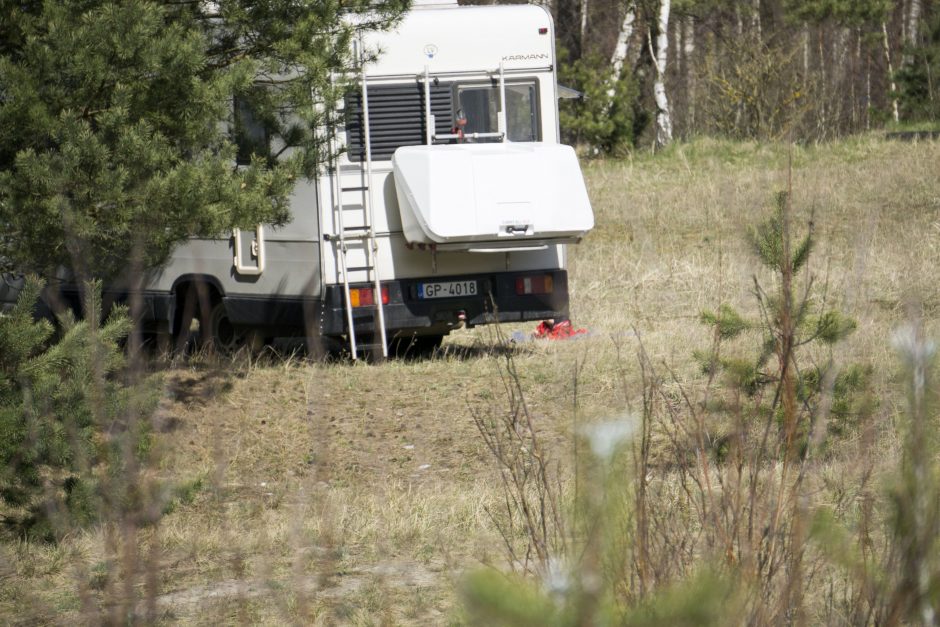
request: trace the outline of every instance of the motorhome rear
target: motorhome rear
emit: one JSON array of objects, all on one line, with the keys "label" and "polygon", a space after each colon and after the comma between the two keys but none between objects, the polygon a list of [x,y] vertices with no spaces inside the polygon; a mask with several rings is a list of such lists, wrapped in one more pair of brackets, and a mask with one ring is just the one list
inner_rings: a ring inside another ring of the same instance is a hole
[{"label": "motorhome rear", "polygon": [[391,32],[367,32],[356,43],[358,53],[379,52],[374,62],[365,64],[325,133],[339,156],[324,166],[316,179],[298,183],[291,198],[291,221],[282,227],[259,226],[253,231],[235,231],[230,239],[193,239],[179,246],[166,265],[150,273],[144,292],[145,317],[176,334],[184,324],[187,295],[199,293],[213,339],[220,345],[235,345],[248,331],[266,337],[300,333],[347,342],[354,358],[369,346],[384,353],[388,340],[416,337],[432,344],[458,326],[567,317],[568,297],[565,244],[577,241],[593,227],[593,217],[574,150],[559,144],[553,26],[549,14],[539,6],[449,6],[416,7]]}]

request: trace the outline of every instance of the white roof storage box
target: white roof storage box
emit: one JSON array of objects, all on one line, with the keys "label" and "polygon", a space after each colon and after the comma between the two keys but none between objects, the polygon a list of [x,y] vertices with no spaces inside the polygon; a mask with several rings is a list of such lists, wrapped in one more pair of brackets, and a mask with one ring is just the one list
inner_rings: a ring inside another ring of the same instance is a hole
[{"label": "white roof storage box", "polygon": [[410,243],[433,244],[443,249],[481,250],[492,249],[500,250],[551,243],[577,241],[594,227],[593,214],[579,165],[573,149],[565,145],[538,143],[470,143],[462,144],[408,146],[397,149],[393,156],[394,178],[405,237]]}]

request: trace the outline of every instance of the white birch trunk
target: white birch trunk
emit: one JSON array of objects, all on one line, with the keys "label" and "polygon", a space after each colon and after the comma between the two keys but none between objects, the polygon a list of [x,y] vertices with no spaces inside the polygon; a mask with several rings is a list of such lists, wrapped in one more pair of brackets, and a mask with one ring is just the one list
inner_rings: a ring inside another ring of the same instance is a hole
[{"label": "white birch trunk", "polygon": [[832,60],[834,61],[834,67],[832,72],[833,88],[839,92],[843,89],[846,76],[848,72],[847,63],[848,47],[850,32],[846,27],[837,28],[832,42],[833,48]]},{"label": "white birch trunk", "polygon": [[909,9],[908,0],[902,0],[901,5],[901,14],[900,18],[901,32],[901,42],[908,42],[907,33],[907,18]]},{"label": "white birch trunk", "polygon": [[751,26],[757,36],[757,41],[762,41],[762,27],[760,9],[760,0],[753,0],[752,5]]},{"label": "white birch trunk", "polygon": [[673,37],[672,48],[675,52],[673,57],[676,76],[683,76],[683,66],[684,62],[683,58],[682,29],[680,22],[673,30]]},{"label": "white birch trunk", "polygon": [[865,100],[865,108],[864,110],[866,131],[871,129],[871,113],[872,101],[871,78],[872,74],[871,69],[871,54],[869,51],[866,55],[866,78],[865,87],[866,91]]},{"label": "white birch trunk", "polygon": [[[908,12],[906,18],[906,22],[905,43],[910,47],[916,46],[918,42],[919,30],[919,26],[922,10],[922,0],[909,0]],[[913,62],[913,58],[909,53],[905,53],[903,57],[903,65],[908,66]]]},{"label": "white birch trunk", "polygon": [[890,90],[892,94],[892,116],[895,123],[899,122],[899,114],[898,101],[896,97],[897,88],[894,78],[894,72],[891,59],[889,41],[886,23],[882,21],[883,46],[883,50],[885,57],[888,75],[890,80]]},{"label": "white birch trunk", "polygon": [[810,36],[808,24],[804,22],[801,29],[802,43],[803,78],[804,81],[808,81],[809,75],[810,51]]},{"label": "white birch trunk", "polygon": [[588,9],[588,0],[580,0],[580,39],[582,55],[585,51],[585,46],[587,29]]},{"label": "white birch trunk", "polygon": [[856,92],[856,85],[861,66],[861,34],[860,29],[856,28],[855,36],[856,38],[855,52],[851,67],[850,77],[853,129],[857,128],[861,115],[858,105],[858,98]]},{"label": "white birch trunk", "polygon": [[656,40],[656,52],[655,56],[656,76],[654,87],[654,96],[657,107],[656,124],[657,122],[656,139],[657,146],[663,147],[672,141],[672,126],[668,100],[665,87],[665,77],[668,53],[669,40],[668,35],[669,19],[671,0],[661,0],[659,13],[658,34]]},{"label": "white birch trunk", "polygon": [[624,63],[627,57],[630,41],[633,34],[636,15],[636,5],[634,0],[628,4],[619,33],[616,45],[611,58],[612,73],[611,78],[611,86],[608,90],[607,94],[609,98],[613,98],[615,91],[613,86],[620,78],[623,68]]},{"label": "white birch trunk", "polygon": [[684,31],[683,38],[684,49],[683,50],[685,76],[686,80],[687,118],[688,120],[687,129],[695,129],[695,118],[696,90],[693,61],[695,52],[695,40],[694,17],[688,16],[682,26]]}]

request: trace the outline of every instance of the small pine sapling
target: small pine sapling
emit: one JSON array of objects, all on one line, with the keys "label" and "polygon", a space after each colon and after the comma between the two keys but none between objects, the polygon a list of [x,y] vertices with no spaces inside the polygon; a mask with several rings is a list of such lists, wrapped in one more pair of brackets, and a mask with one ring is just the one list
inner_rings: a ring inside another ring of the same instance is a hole
[{"label": "small pine sapling", "polygon": [[[855,321],[837,309],[827,309],[814,290],[813,279],[806,271],[814,243],[811,221],[802,239],[789,245],[788,191],[776,195],[776,209],[770,218],[751,229],[748,238],[752,249],[762,266],[771,272],[776,291],[767,291],[758,278],[753,279],[758,315],[749,319],[727,304],[721,304],[717,311],[702,311],[700,321],[713,329],[713,343],[707,351],[698,351],[693,354],[705,375],[720,375],[728,393],[712,399],[710,408],[722,415],[741,407],[735,397],[741,394],[750,401],[750,416],[754,420],[772,415],[780,429],[788,428],[785,415],[786,389],[784,384],[792,376],[793,396],[792,435],[799,451],[805,453],[806,439],[820,414],[821,403],[827,399],[827,435],[847,434],[853,423],[871,407],[866,392],[869,386],[870,368],[855,365],[840,369],[831,358],[831,349],[851,334],[857,326]],[[797,282],[803,291],[798,293]]]},{"label": "small pine sapling", "polygon": [[146,455],[149,439],[148,420],[137,419],[150,413],[157,403],[157,388],[150,379],[131,384],[125,381],[126,359],[121,344],[131,331],[132,323],[125,307],[114,307],[101,325],[100,284],[87,284],[85,319],[77,320],[70,312],[60,316],[57,331],[48,320],[35,321],[33,313],[44,285],[31,276],[11,313],[0,318],[0,509],[4,522],[16,532],[51,540],[75,525],[89,524],[103,512],[104,500],[126,507],[135,500],[130,483],[114,493],[130,459]]}]

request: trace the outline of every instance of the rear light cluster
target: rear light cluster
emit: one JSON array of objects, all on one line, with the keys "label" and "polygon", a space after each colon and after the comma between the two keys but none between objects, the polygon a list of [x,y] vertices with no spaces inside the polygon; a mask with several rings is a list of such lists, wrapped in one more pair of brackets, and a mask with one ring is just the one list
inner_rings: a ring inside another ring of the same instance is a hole
[{"label": "rear light cluster", "polygon": [[[374,292],[373,288],[350,288],[349,292],[350,296],[350,301],[353,308],[367,306],[375,306]],[[389,292],[387,286],[382,286],[381,290],[382,304],[389,304]]]},{"label": "rear light cluster", "polygon": [[515,289],[517,295],[542,294],[550,294],[553,290],[553,277],[549,274],[540,275],[521,277],[517,277]]}]

